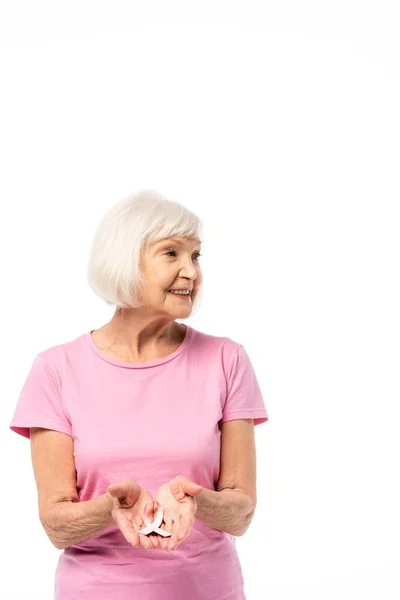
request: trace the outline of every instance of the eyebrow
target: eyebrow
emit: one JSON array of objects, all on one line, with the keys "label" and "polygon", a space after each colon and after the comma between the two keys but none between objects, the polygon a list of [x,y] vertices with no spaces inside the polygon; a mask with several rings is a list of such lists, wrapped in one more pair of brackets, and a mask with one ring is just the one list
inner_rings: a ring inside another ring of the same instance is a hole
[{"label": "eyebrow", "polygon": [[[161,248],[165,246],[167,246],[173,244],[183,245],[185,243],[181,240],[176,238],[171,238],[167,240],[161,240],[156,243],[156,246]],[[200,240],[195,243],[195,247],[201,244],[203,240]]]}]

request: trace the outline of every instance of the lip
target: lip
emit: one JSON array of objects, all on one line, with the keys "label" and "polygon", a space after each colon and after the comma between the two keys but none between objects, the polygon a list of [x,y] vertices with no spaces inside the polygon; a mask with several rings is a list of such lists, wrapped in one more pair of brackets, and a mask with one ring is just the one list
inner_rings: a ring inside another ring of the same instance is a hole
[{"label": "lip", "polygon": [[174,294],[175,297],[183,299],[187,299],[191,298],[191,294],[184,294],[186,295],[180,294]]},{"label": "lip", "polygon": [[[185,300],[191,299],[191,293],[187,294],[173,294],[173,295],[176,299]],[[169,291],[168,293],[170,293]]]}]

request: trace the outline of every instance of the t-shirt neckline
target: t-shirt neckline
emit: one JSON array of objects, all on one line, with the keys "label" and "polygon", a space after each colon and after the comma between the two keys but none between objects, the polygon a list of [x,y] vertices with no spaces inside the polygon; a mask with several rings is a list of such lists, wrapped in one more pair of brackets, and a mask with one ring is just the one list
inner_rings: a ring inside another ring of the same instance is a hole
[{"label": "t-shirt neckline", "polygon": [[171,360],[181,354],[188,346],[193,334],[193,328],[185,324],[186,330],[185,337],[177,349],[173,352],[166,356],[154,361],[139,363],[131,363],[119,361],[112,358],[99,349],[94,342],[91,335],[93,329],[83,335],[84,339],[92,350],[101,358],[107,362],[116,366],[136,369],[152,367],[162,364]]}]

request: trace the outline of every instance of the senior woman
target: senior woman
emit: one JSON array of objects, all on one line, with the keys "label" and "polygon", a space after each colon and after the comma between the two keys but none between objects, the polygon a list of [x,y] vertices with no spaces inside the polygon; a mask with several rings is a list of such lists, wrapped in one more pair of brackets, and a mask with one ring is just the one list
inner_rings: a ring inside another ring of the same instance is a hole
[{"label": "senior woman", "polygon": [[30,440],[32,463],[37,487],[40,521],[51,542],[61,552],[55,576],[55,600],[245,600],[243,576],[236,548],[236,537],[246,533],[256,508],[256,452],[253,426],[267,421],[268,416],[252,364],[244,346],[228,337],[207,334],[177,321],[192,316],[200,296],[202,276],[199,258],[201,253],[200,220],[194,213],[156,192],[143,191],[120,200],[102,219],[95,233],[88,264],[88,281],[94,292],[115,309],[112,319],[100,328],[38,352],[25,381],[9,428]]}]

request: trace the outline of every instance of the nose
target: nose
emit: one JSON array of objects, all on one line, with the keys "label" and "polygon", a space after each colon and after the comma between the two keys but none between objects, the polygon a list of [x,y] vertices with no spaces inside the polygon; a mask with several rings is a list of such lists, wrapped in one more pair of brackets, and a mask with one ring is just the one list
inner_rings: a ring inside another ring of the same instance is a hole
[{"label": "nose", "polygon": [[181,276],[189,279],[194,281],[197,278],[198,274],[196,266],[194,265],[193,264],[192,260],[186,260],[184,264],[180,269],[180,272]]}]

